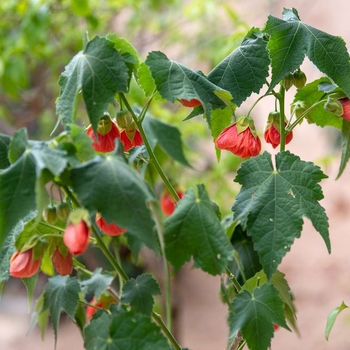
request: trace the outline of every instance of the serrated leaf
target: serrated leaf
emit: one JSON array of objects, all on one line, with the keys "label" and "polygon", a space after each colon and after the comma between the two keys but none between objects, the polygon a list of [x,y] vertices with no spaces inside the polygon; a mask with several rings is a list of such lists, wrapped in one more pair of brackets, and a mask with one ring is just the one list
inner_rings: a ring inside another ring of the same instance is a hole
[{"label": "serrated leaf", "polygon": [[343,118],[343,123],[341,135],[341,160],[338,173],[336,179],[338,179],[342,174],[345,169],[346,166],[350,157],[350,122],[344,119]]},{"label": "serrated leaf", "polygon": [[127,53],[131,55],[134,58],[135,62],[136,69],[138,68],[139,60],[139,56],[137,51],[133,45],[124,38],[122,38],[118,37],[115,33],[111,33],[106,36],[106,38],[114,43],[114,49],[118,50],[121,54],[125,54]]},{"label": "serrated leaf", "polygon": [[327,177],[319,167],[310,162],[301,161],[299,157],[287,151],[276,154],[276,170],[273,166],[270,154],[266,152],[243,163],[234,181],[242,185],[240,192],[232,209],[234,213],[234,219],[238,219],[243,227],[254,242],[254,249],[258,252],[263,269],[270,280],[284,256],[289,250],[295,239],[300,237],[303,223],[303,217],[309,218],[315,228],[321,235],[326,244],[328,250],[330,253],[330,245],[328,229],[328,219],[323,208],[318,202],[324,197],[318,182]]},{"label": "serrated leaf", "polygon": [[153,230],[154,224],[147,202],[154,199],[152,195],[138,174],[127,164],[120,158],[113,155],[109,155],[105,157],[97,156],[93,159],[83,164],[72,169],[72,186],[83,206],[90,211],[98,211],[108,223],[113,222],[122,228],[126,228],[130,234],[153,250],[158,251],[158,245],[155,232]]},{"label": "serrated leaf", "polygon": [[107,108],[108,104],[112,102],[117,92],[127,92],[128,88],[129,72],[124,58],[118,51],[114,49],[114,43],[104,38],[96,36],[87,45],[84,51],[79,52],[70,62],[66,67],[60,78],[59,83],[61,90],[59,98],[56,107],[57,114],[64,125],[74,123],[76,114],[76,107],[78,95],[81,92],[90,121],[94,130],[96,131],[98,122]]},{"label": "serrated leaf", "polygon": [[153,295],[160,295],[161,291],[158,282],[153,278],[151,274],[144,274],[139,276],[135,279],[131,279],[124,284],[121,299],[121,303],[125,304],[129,304],[138,312],[142,314],[151,315],[154,303]]},{"label": "serrated leaf", "polygon": [[57,336],[59,320],[61,311],[65,311],[70,317],[74,322],[74,319],[79,299],[80,287],[78,281],[74,278],[68,276],[62,276],[58,275],[49,279],[45,287],[44,302],[42,311],[45,311],[49,309],[55,335],[55,345],[57,342]]},{"label": "serrated leaf", "polygon": [[86,294],[93,294],[95,295],[97,301],[102,292],[103,294],[107,288],[112,282],[114,278],[110,275],[100,273],[102,272],[102,268],[97,268],[93,273],[93,274],[90,278],[85,280],[81,282],[82,291]]},{"label": "serrated leaf", "polygon": [[35,274],[34,276],[27,278],[22,278],[22,282],[23,282],[27,290],[28,302],[28,312],[30,311],[33,299],[34,292],[37,282],[38,278],[38,274]]},{"label": "serrated leaf", "polygon": [[112,315],[108,315],[106,312],[102,312],[99,317],[94,317],[88,326],[84,329],[84,346],[86,350],[114,350],[118,349],[139,350],[144,350],[148,349],[157,350],[170,350],[172,349],[156,324],[152,323],[150,318],[140,313],[136,313],[132,311],[127,311],[121,307],[115,307],[111,306]]},{"label": "serrated leaf", "polygon": [[171,125],[163,122],[153,117],[147,116],[143,122],[143,125],[151,146],[154,149],[157,144],[168,156],[182,164],[186,166],[191,167],[184,154],[183,149],[183,144],[180,132],[178,128]]},{"label": "serrated leaf", "polygon": [[[342,118],[338,117],[324,109],[324,103],[321,103],[312,108],[306,115],[306,118],[309,123],[314,123],[319,126],[323,127],[326,126],[332,126],[341,130],[342,126]],[[324,98],[325,94],[319,87],[321,84],[329,82],[329,79],[324,77],[305,85],[304,88],[298,90],[294,98],[294,102],[301,101],[305,101],[309,107],[316,103]]]},{"label": "serrated leaf", "polygon": [[350,97],[350,80],[346,77],[350,76],[350,58],[344,41],[341,37],[331,35],[305,24],[301,22],[295,9],[284,9],[283,14],[283,20],[269,15],[265,30],[270,36],[268,47],[270,54],[272,70],[272,78],[269,90],[270,91],[289,73],[295,71],[302,63],[306,55],[318,68],[318,69],[329,77]]},{"label": "serrated leaf", "polygon": [[258,93],[265,83],[269,73],[269,67],[270,61],[267,49],[267,41],[263,39],[262,35],[253,28],[247,35],[239,47],[237,48],[211,71],[208,76],[209,80],[216,85],[230,92],[233,97],[233,102],[239,107],[253,92]]},{"label": "serrated leaf", "polygon": [[83,162],[92,159],[95,155],[94,148],[93,150],[92,143],[92,139],[88,136],[87,135],[84,129],[74,124],[68,124],[67,128],[72,138],[73,143],[76,150],[76,155],[79,160]]},{"label": "serrated leaf", "polygon": [[325,333],[325,337],[328,342],[330,334],[330,333],[333,327],[336,320],[336,319],[340,313],[340,312],[349,307],[342,301],[341,305],[333,309],[329,314],[327,318],[327,321]]},{"label": "serrated leaf", "polygon": [[233,307],[235,314],[229,319],[231,332],[232,335],[240,329],[247,344],[250,350],[267,350],[269,347],[274,334],[273,324],[276,324],[284,328],[289,329],[285,321],[284,314],[283,303],[279,296],[278,292],[274,286],[270,284],[264,284],[259,288],[255,288],[252,293],[246,290],[241,293],[239,293],[233,302]]},{"label": "serrated leaf", "polygon": [[8,152],[9,146],[11,139],[8,135],[0,134],[0,170],[3,169],[4,169],[11,165],[10,164],[8,157]]},{"label": "serrated leaf", "polygon": [[[209,81],[201,72],[191,70],[177,62],[168,59],[166,55],[159,51],[149,53],[145,62],[150,69],[153,79],[158,90],[162,97],[171,102],[174,102],[179,99],[184,99],[188,100],[195,99],[201,101],[203,107],[207,117],[208,122],[210,123],[210,110],[218,108],[225,108],[226,104],[230,104],[232,99],[231,95],[228,91],[226,95],[218,97],[214,92],[224,90]],[[220,99],[224,97],[224,101]]]},{"label": "serrated leaf", "polygon": [[178,203],[173,214],[165,220],[164,224],[165,230],[164,236],[166,248],[166,256],[177,271],[182,265],[193,257],[195,266],[213,275],[221,274],[225,269],[228,261],[232,255],[232,247],[226,236],[216,212],[216,208],[214,208],[203,185],[197,185],[198,194],[192,189],[187,190],[183,198]]}]

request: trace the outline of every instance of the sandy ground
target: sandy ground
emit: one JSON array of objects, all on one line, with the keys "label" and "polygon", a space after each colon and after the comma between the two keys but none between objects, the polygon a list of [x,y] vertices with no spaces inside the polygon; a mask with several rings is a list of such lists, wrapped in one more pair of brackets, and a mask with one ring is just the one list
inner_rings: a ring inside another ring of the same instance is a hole
[{"label": "sandy ground", "polygon": [[[345,310],[339,317],[327,343],[324,333],[328,313],[343,300],[350,305],[350,258],[349,254],[350,240],[350,217],[348,213],[350,205],[350,190],[348,186],[350,175],[350,166],[339,180],[335,181],[339,159],[326,168],[322,168],[330,177],[322,182],[325,198],[322,202],[330,219],[330,234],[333,254],[328,254],[322,238],[313,228],[310,222],[306,220],[301,238],[296,241],[280,266],[280,270],[285,273],[286,277],[295,296],[300,337],[283,329],[278,330],[272,342],[272,350],[350,350],[350,310]],[[193,350],[224,350],[226,345],[227,329],[225,320],[226,308],[218,299],[219,280],[186,265],[176,288],[176,298],[182,306],[177,316],[180,326],[178,338],[181,344]],[[241,13],[251,25],[262,27],[268,13],[280,17],[282,7],[296,7],[304,22],[335,35],[343,36],[346,42],[350,43],[350,33],[348,29],[348,16],[350,8],[350,2],[344,0],[340,1],[271,1],[267,2],[247,1],[239,4]],[[29,322],[29,315],[25,313],[27,300],[17,299],[14,291],[5,289],[0,308],[0,350],[40,350],[53,349],[53,335],[50,328],[47,333],[45,342],[41,342],[39,332],[36,328],[30,335],[25,336]],[[329,139],[334,135],[326,130],[321,130],[312,126],[304,127],[297,130],[289,150],[299,155],[303,159],[317,162],[323,155],[331,153]],[[78,328],[68,321],[60,324],[57,350],[79,350],[84,348]],[[312,65],[306,62],[305,66],[309,79],[316,78]],[[260,104],[261,113],[266,114],[265,106]]]}]

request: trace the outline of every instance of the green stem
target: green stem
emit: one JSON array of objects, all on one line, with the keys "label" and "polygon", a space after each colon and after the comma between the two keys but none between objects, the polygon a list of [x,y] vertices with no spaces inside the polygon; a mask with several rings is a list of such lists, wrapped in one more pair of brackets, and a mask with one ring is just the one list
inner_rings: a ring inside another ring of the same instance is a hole
[{"label": "green stem", "polygon": [[284,151],[285,149],[286,136],[285,123],[285,90],[281,83],[279,92],[278,97],[280,108],[280,151]]},{"label": "green stem", "polygon": [[[121,262],[119,254],[119,242],[118,237],[115,237],[115,239],[112,239],[113,247],[114,245],[115,254],[115,258],[120,266],[121,266]],[[123,288],[124,282],[121,276],[118,274],[119,287],[119,291],[121,292]]]},{"label": "green stem", "polygon": [[235,350],[242,350],[246,344],[246,341],[242,341],[239,345],[237,349]]},{"label": "green stem", "polygon": [[[164,172],[157,159],[150,144],[143,128],[141,118],[139,119],[133,111],[124,94],[119,94],[126,107],[132,115],[133,119],[136,124],[139,131],[143,140],[145,146],[148,152],[150,158],[150,162],[155,168],[158,173],[159,174],[168,190],[176,202],[178,202],[180,198]],[[145,115],[147,110],[148,109],[144,108],[142,113]]]},{"label": "green stem", "polygon": [[236,289],[237,292],[240,292],[241,288],[241,286],[237,280],[234,275],[229,269],[230,268],[226,267],[226,274],[230,280],[233,284]]},{"label": "green stem", "polygon": [[154,202],[151,202],[151,209],[156,225],[156,229],[160,245],[161,251],[163,258],[164,269],[165,289],[165,295],[166,317],[166,325],[171,332],[172,326],[172,313],[171,290],[171,286],[170,271],[169,264],[166,257],[164,238],[164,228],[162,222],[160,209],[158,203]]},{"label": "green stem", "polygon": [[174,348],[176,350],[182,350],[181,346],[178,344],[176,340],[172,334],[166,326],[163,321],[160,315],[156,313],[153,310],[152,315],[153,320],[158,324],[158,325],[162,330],[165,335]]},{"label": "green stem", "polygon": [[272,94],[274,93],[271,93],[261,96],[257,99],[249,110],[247,114],[247,117],[249,117],[251,112],[258,103],[259,101],[268,96],[274,95]]}]

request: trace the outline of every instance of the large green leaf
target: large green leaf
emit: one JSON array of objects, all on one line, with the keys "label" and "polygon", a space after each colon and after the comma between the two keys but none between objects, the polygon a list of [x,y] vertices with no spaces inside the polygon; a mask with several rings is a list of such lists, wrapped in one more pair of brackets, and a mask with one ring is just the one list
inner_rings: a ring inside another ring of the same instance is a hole
[{"label": "large green leaf", "polygon": [[99,156],[83,164],[72,169],[72,174],[71,178],[73,190],[77,193],[80,203],[89,210],[99,212],[105,220],[109,223],[113,222],[122,228],[126,228],[131,235],[150,248],[154,250],[158,251],[158,245],[155,232],[153,231],[154,223],[147,203],[154,198],[139,175],[127,164],[120,158],[114,155],[109,155],[105,157]]},{"label": "large green leaf", "polygon": [[250,350],[267,350],[269,347],[274,334],[274,330],[273,325],[276,324],[289,330],[284,317],[284,304],[279,295],[278,291],[273,285],[265,283],[260,287],[255,289],[251,292],[245,290],[237,295],[233,302],[234,315],[229,320],[230,324],[231,334],[235,334],[240,329],[244,337]]},{"label": "large green leaf", "polygon": [[267,49],[267,42],[260,33],[253,28],[244,39],[240,46],[236,49],[220,63],[209,73],[208,78],[214,84],[230,92],[233,97],[233,101],[238,107],[248,97],[254,92],[257,94],[265,83],[269,73],[269,67],[270,61]]},{"label": "large green leaf", "polygon": [[316,65],[318,69],[329,77],[350,97],[350,82],[348,78],[350,75],[350,58],[344,41],[341,37],[331,35],[307,25],[300,21],[297,11],[294,9],[284,9],[283,14],[283,20],[270,15],[266,24],[265,30],[270,36],[268,47],[270,54],[272,70],[272,78],[269,90],[270,91],[289,73],[294,71],[300,66],[304,59],[305,55]]},{"label": "large green leaf", "polygon": [[166,55],[161,52],[151,52],[147,57],[145,62],[149,67],[156,86],[161,96],[169,101],[174,102],[179,99],[184,99],[188,100],[195,99],[200,100],[207,116],[208,122],[210,122],[210,110],[218,108],[224,108],[226,105],[231,103],[232,98],[231,94],[210,82],[201,72],[191,70],[177,62],[168,59]]},{"label": "large green leaf", "polygon": [[97,268],[93,273],[93,274],[90,278],[85,280],[81,282],[82,291],[85,293],[92,294],[96,297],[96,300],[98,300],[99,296],[106,291],[107,287],[111,284],[114,278],[110,275],[106,274],[102,274],[102,268]]},{"label": "large green leaf", "polygon": [[323,198],[322,190],[318,182],[327,177],[319,167],[310,162],[303,161],[298,157],[288,152],[281,152],[276,155],[276,170],[273,166],[270,154],[266,152],[258,157],[254,157],[243,163],[234,180],[242,185],[240,192],[233,207],[234,219],[238,219],[254,242],[254,247],[258,252],[263,269],[270,280],[282,259],[289,250],[295,239],[300,237],[303,223],[303,217],[309,218],[316,230],[320,233],[326,244],[328,251],[330,251],[330,245],[328,229],[328,219],[323,208],[318,201]]},{"label": "large green leaf", "polygon": [[77,108],[76,108],[78,96],[81,92],[90,121],[94,130],[96,130],[98,122],[117,92],[127,92],[129,76],[128,68],[125,62],[125,58],[114,48],[114,43],[104,38],[96,36],[87,45],[84,51],[78,53],[65,68],[65,70],[61,75],[59,82],[61,89],[60,95],[56,106],[57,114],[64,125],[72,123],[75,119]]},{"label": "large green leaf", "polygon": [[126,282],[123,287],[123,292],[121,298],[121,303],[125,304],[129,304],[134,307],[136,311],[147,315],[151,315],[154,303],[153,295],[160,295],[161,291],[158,282],[153,278],[151,274],[144,274],[139,276],[135,279],[132,279]]},{"label": "large green leaf", "polygon": [[337,178],[338,179],[344,171],[350,157],[350,122],[344,119],[343,122],[341,137],[341,152],[342,150],[341,156],[341,160],[338,173]]},{"label": "large green leaf", "polygon": [[96,314],[84,331],[84,346],[86,350],[120,350],[124,349],[133,350],[145,350],[149,349],[156,350],[170,350],[172,349],[156,324],[153,323],[149,317],[140,313],[136,313],[132,310],[128,311],[120,307],[116,307],[112,305],[111,308],[112,314],[110,315],[105,312],[101,312]]},{"label": "large green leaf", "polygon": [[152,148],[154,149],[157,144],[167,155],[177,161],[186,166],[190,166],[184,154],[183,149],[183,144],[180,132],[178,128],[171,125],[163,122],[153,117],[147,116],[143,123],[144,128]]},{"label": "large green leaf", "polygon": [[11,165],[10,164],[8,157],[8,150],[11,139],[8,135],[0,134],[0,170],[3,169],[4,169]]},{"label": "large green leaf", "polygon": [[177,270],[193,256],[195,266],[213,275],[221,274],[225,269],[228,261],[232,256],[232,247],[225,234],[217,214],[217,209],[211,201],[203,185],[197,185],[198,193],[191,189],[187,190],[183,199],[179,201],[173,214],[164,221],[165,233],[166,254],[168,259],[175,268]]},{"label": "large green leaf", "polygon": [[[293,103],[300,101],[304,103],[308,108],[325,98],[325,93],[320,90],[320,86],[325,83],[329,82],[328,78],[324,77],[314,81],[310,84],[306,84],[302,89],[299,89],[295,95]],[[342,127],[342,121],[343,119],[329,112],[324,109],[324,102],[317,105],[309,110],[305,117],[309,123],[314,123],[317,125],[322,127],[327,126],[332,126],[341,129]]]},{"label": "large green leaf", "polygon": [[61,311],[65,311],[70,317],[73,321],[75,318],[75,313],[78,305],[79,299],[80,287],[78,282],[76,279],[67,275],[63,276],[58,275],[49,279],[45,287],[44,302],[42,312],[49,310],[50,312],[52,322],[55,335],[55,344],[57,341],[57,334],[60,315]]}]

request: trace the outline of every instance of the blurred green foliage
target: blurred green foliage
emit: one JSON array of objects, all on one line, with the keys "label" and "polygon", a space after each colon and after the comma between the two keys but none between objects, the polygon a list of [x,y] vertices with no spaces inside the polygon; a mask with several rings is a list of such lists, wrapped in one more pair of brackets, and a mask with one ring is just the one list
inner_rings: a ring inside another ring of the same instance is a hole
[{"label": "blurred green foliage", "polygon": [[[82,47],[82,38],[87,32],[90,37],[112,33],[125,38],[134,45],[143,59],[150,50],[161,50],[170,57],[194,69],[203,70],[206,74],[239,44],[248,30],[247,26],[240,18],[234,9],[224,1],[206,0],[104,0],[6,0],[0,2],[0,133],[10,133],[21,127],[26,127],[31,138],[48,139],[56,123],[55,102],[59,92],[58,77],[70,60]],[[196,170],[181,171],[176,163],[164,165],[173,173],[183,175],[175,181],[187,188],[199,182],[211,183],[212,189],[207,189],[223,201],[230,201],[223,206],[229,211],[233,198],[232,180],[240,160],[233,155],[223,156],[220,165],[217,166],[214,147],[204,119],[198,117],[188,122],[180,122],[190,111],[178,103],[172,104],[153,103],[151,113],[155,116],[180,128],[187,148],[188,156]],[[133,83],[130,95],[132,102],[141,105],[146,101],[139,88]],[[229,191],[223,184],[226,176],[231,183]]]}]

